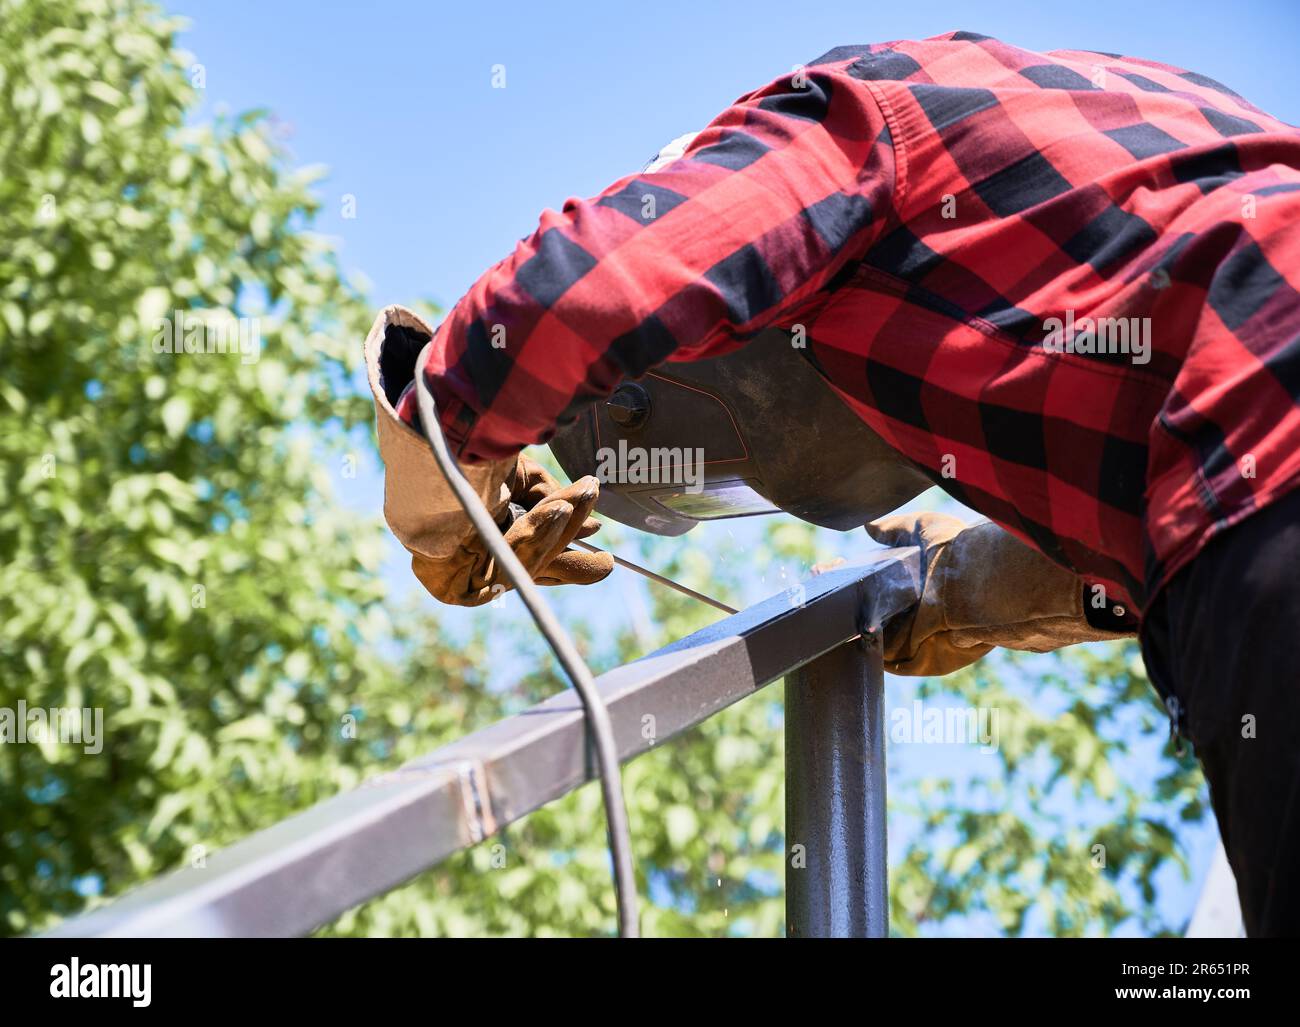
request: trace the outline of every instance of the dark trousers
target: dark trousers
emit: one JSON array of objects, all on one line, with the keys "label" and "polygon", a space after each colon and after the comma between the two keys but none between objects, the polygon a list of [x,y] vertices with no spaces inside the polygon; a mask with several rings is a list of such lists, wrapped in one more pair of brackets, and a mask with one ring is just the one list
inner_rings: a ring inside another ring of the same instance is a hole
[{"label": "dark trousers", "polygon": [[1224,846],[1236,877],[1245,926],[1250,936],[1300,935],[1300,650],[1300,491],[1294,491],[1217,537],[1173,579],[1148,611],[1142,632],[1142,649],[1149,676],[1184,737],[1193,745],[1207,779]]}]

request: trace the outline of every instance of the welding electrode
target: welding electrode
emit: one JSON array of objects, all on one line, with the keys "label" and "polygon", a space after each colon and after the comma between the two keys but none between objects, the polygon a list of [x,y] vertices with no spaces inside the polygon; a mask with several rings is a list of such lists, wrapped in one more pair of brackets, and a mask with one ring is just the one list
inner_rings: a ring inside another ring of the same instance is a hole
[{"label": "welding electrode", "polygon": [[[729,614],[737,614],[737,610],[721,602],[666,577],[649,570],[614,554],[609,554],[616,564],[640,574],[650,580],[666,586]],[[594,553],[607,552],[579,539],[574,539],[572,544]]]}]

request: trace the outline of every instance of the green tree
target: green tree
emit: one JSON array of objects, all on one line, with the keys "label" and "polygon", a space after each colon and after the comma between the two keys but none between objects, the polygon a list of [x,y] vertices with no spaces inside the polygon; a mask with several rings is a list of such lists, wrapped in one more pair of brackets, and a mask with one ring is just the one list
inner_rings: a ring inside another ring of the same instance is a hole
[{"label": "green tree", "polygon": [[[450,632],[428,602],[396,607],[377,573],[385,542],[379,517],[349,514],[338,501],[358,461],[373,459],[369,400],[354,387],[357,352],[371,315],[362,289],[348,281],[329,245],[311,233],[315,173],[290,170],[258,114],[193,122],[197,66],[173,41],[179,23],[137,0],[0,0],[0,555],[0,708],[102,708],[102,753],[54,742],[0,745],[0,933],[32,932],[549,695],[563,685],[515,598],[476,614],[468,638]],[[1176,818],[1204,812],[1195,771],[1169,761],[1150,782],[1115,775],[1130,739],[1161,729],[1150,704],[1137,725],[1118,725],[1145,687],[1130,646],[1035,661],[996,660],[943,681],[890,687],[1007,709],[1001,749],[971,796],[941,776],[898,789],[895,816],[921,832],[895,854],[894,921],[899,934],[954,928],[990,915],[998,931],[1106,932],[1135,918],[1149,931],[1172,929],[1154,914],[1154,871],[1178,855]],[[648,934],[780,934],[784,856],[780,685],[771,687],[633,763],[625,772]],[[614,922],[598,790],[589,785],[322,929],[341,934],[589,934],[611,932]],[[722,538],[639,541],[640,558],[698,587],[751,600],[794,580],[815,560],[867,544],[782,520],[749,548]],[[554,591],[592,664],[607,669],[703,625],[717,614],[619,575],[594,589]],[[257,343],[235,353],[185,350],[189,322],[222,327],[241,317]],[[636,630],[598,631],[587,614],[619,587],[646,610]],[[1088,817],[1061,812],[1061,799],[1088,798]],[[1088,861],[1098,839],[1110,857],[1100,869]],[[632,539],[609,530],[611,548],[633,550]]]},{"label": "green tree", "polygon": [[[77,909],[100,885],[109,892],[177,865],[196,846],[218,846],[357,779],[355,755],[336,744],[340,721],[366,677],[363,654],[380,621],[374,571],[381,552],[377,524],[343,513],[331,499],[331,478],[344,473],[346,429],[369,416],[366,402],[342,384],[369,316],[360,293],[345,282],[329,250],[303,228],[315,209],[307,176],[285,173],[258,115],[189,126],[191,58],[173,48],[174,23],[140,2],[0,0],[0,486],[0,705],[98,707],[104,711],[104,745],[98,756],[61,744],[0,745],[1,924],[20,932]],[[233,352],[174,352],[192,337],[180,317],[225,329],[239,317],[258,343]]]}]

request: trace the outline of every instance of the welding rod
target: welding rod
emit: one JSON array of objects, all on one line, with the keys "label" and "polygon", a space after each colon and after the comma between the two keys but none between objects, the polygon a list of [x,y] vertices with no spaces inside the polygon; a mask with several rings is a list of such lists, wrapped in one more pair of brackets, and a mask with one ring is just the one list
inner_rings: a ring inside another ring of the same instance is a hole
[{"label": "welding rod", "polygon": [[[670,579],[640,566],[630,561],[613,554],[609,554],[616,564],[642,575],[647,578],[707,604],[729,614],[737,614],[737,610],[721,602]],[[593,553],[600,553],[604,551],[580,539],[574,539],[572,544]]]}]

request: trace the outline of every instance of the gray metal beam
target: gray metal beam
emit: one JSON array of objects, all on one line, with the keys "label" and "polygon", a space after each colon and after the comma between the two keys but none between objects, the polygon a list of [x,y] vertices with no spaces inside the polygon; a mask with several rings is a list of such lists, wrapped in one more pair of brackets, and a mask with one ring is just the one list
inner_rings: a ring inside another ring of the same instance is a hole
[{"label": "gray metal beam", "polygon": [[860,640],[842,645],[786,677],[785,695],[786,777],[786,912],[788,937],[884,937],[888,934],[885,757],[883,702],[883,668],[879,645]]},{"label": "gray metal beam", "polygon": [[[499,722],[262,831],[208,857],[206,867],[181,869],[94,911],[61,924],[50,936],[298,936],[404,881],[593,778],[582,709],[577,696],[566,690],[518,715]],[[916,602],[919,558],[915,548],[884,551],[868,562],[841,567],[712,625],[642,659],[604,674],[596,682],[610,713],[621,761],[637,756],[857,635],[865,617],[875,622]]]}]

